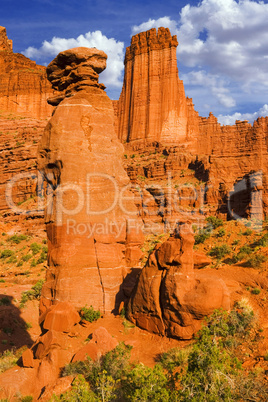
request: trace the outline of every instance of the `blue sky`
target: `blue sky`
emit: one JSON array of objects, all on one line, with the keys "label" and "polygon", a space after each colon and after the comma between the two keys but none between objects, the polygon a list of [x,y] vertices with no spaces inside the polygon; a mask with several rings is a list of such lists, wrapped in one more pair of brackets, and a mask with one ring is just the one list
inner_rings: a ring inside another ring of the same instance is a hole
[{"label": "blue sky", "polygon": [[47,64],[61,51],[74,46],[95,46],[105,51],[108,55],[107,70],[101,74],[100,81],[106,85],[108,95],[115,100],[119,97],[123,78],[123,62],[125,47],[129,45],[131,35],[154,27],[162,26],[169,27],[172,33],[177,35],[179,43],[177,53],[180,78],[184,81],[186,95],[193,97],[196,110],[203,116],[207,116],[211,110],[223,124],[233,124],[236,119],[247,119],[251,122],[260,115],[268,115],[268,1],[240,0],[230,0],[172,1],[155,0],[130,2],[123,0],[114,1],[102,0],[1,0],[0,9],[0,25],[5,26],[9,38],[13,40],[15,52],[21,52],[41,64]]}]

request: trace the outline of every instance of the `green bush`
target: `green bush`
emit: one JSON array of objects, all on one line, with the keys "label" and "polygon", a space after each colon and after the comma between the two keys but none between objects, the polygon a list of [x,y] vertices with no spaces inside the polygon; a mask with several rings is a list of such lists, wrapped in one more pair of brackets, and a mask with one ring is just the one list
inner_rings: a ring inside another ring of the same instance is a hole
[{"label": "green bush", "polygon": [[37,265],[40,264],[41,264],[47,261],[47,251],[45,251],[43,250],[40,255],[38,259],[37,260]]},{"label": "green bush", "polygon": [[1,259],[5,259],[10,257],[14,255],[14,251],[13,251],[9,249],[6,249],[2,251],[0,257]]},{"label": "green bush", "polygon": [[35,255],[39,253],[42,247],[41,245],[35,242],[31,244],[30,247],[31,250],[33,255]]},{"label": "green bush", "polygon": [[222,226],[223,226],[223,220],[219,218],[212,216],[210,216],[206,218],[206,222],[212,226],[214,230],[215,229],[219,227]]},{"label": "green bush", "polygon": [[25,254],[27,255],[23,255],[21,258],[22,261],[27,262],[32,258],[32,255],[30,254]]},{"label": "green bush", "polygon": [[4,296],[4,297],[0,299],[0,306],[6,306],[11,304],[10,298],[6,296]]},{"label": "green bush", "polygon": [[16,234],[12,236],[7,239],[7,241],[15,244],[19,244],[21,241],[26,240],[29,238],[28,236],[24,235],[18,235]]},{"label": "green bush", "polygon": [[17,261],[17,257],[14,255],[12,255],[7,261],[7,263],[16,263]]},{"label": "green bush", "polygon": [[7,350],[1,354],[0,355],[0,373],[2,373],[7,370],[16,365],[16,364],[18,360],[18,356],[17,356],[15,351],[13,350]]},{"label": "green bush", "polygon": [[37,264],[36,260],[34,258],[31,262],[30,266],[33,267],[35,267]]},{"label": "green bush", "polygon": [[242,234],[248,236],[246,235],[250,235],[254,232],[250,229],[245,229],[247,230],[242,233]]},{"label": "green bush", "polygon": [[38,300],[40,299],[42,287],[44,283],[44,280],[39,280],[31,289],[31,290],[24,292],[22,294],[21,300],[20,307],[24,307],[24,306],[28,300]]},{"label": "green bush", "polygon": [[96,311],[92,306],[88,307],[86,306],[82,308],[81,308],[80,312],[80,316],[86,321],[91,322],[98,320],[101,316],[101,314],[99,310]]},{"label": "green bush", "polygon": [[210,238],[211,233],[205,230],[201,230],[196,236],[195,234],[195,244],[199,244],[204,243],[206,239]]},{"label": "green bush", "polygon": [[260,254],[255,254],[250,257],[246,262],[245,265],[248,267],[258,268],[260,265],[266,261],[267,261],[267,256],[263,255],[265,254],[258,253]]},{"label": "green bush", "polygon": [[268,233],[267,233],[263,235],[260,239],[256,241],[255,245],[257,246],[266,247],[268,244]]},{"label": "green bush", "polygon": [[216,233],[216,237],[220,238],[225,236],[226,232],[225,232],[224,228],[220,228],[218,232]]},{"label": "green bush", "polygon": [[208,255],[209,255],[216,258],[217,260],[221,260],[224,257],[231,252],[230,247],[228,245],[224,244],[222,245],[213,247],[208,253]]},{"label": "green bush", "polygon": [[169,399],[170,393],[167,386],[167,378],[163,369],[161,365],[157,364],[155,366],[153,369],[140,364],[135,367],[128,373],[127,378],[124,385],[124,393],[126,397],[125,400],[133,402],[140,401],[168,401]]},{"label": "green bush", "polygon": [[252,253],[253,252],[252,248],[247,245],[245,245],[241,247],[239,251],[239,253],[247,254],[248,255]]},{"label": "green bush", "polygon": [[259,288],[255,288],[251,290],[251,293],[256,295],[260,294],[261,290]]},{"label": "green bush", "polygon": [[101,399],[96,399],[96,395],[90,390],[90,386],[89,385],[81,374],[79,374],[74,380],[72,384],[72,388],[71,391],[65,393],[60,395],[60,397],[54,396],[51,398],[50,402],[56,402],[60,401],[65,402],[95,402]]},{"label": "green bush", "polygon": [[32,402],[33,401],[33,397],[31,396],[26,396],[21,398],[21,402]]}]

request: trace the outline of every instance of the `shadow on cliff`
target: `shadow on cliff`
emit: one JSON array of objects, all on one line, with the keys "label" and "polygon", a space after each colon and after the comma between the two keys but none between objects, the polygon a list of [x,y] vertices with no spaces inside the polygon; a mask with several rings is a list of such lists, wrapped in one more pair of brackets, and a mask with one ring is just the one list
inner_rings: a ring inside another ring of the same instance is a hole
[{"label": "shadow on cliff", "polygon": [[0,294],[0,353],[6,350],[9,350],[13,348],[17,349],[25,345],[29,347],[34,343],[31,337],[27,331],[27,324],[22,318],[20,309],[14,305],[13,301],[13,297],[5,294]]},{"label": "shadow on cliff", "polygon": [[195,178],[196,178],[201,181],[206,182],[209,180],[209,170],[205,168],[205,166],[202,160],[199,160],[197,159],[188,164],[188,168],[195,171]]},{"label": "shadow on cliff", "polygon": [[142,269],[140,268],[131,268],[130,272],[127,274],[123,282],[120,287],[120,289],[116,296],[115,305],[115,309],[111,312],[116,315],[117,315],[121,312],[122,306],[123,304],[125,308],[133,290],[137,282],[138,277],[140,274]]}]

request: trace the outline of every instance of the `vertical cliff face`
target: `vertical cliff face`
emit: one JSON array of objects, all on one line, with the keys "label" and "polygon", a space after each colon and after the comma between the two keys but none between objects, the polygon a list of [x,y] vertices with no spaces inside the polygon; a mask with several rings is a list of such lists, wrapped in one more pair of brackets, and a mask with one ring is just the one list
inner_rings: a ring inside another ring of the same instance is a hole
[{"label": "vertical cliff face", "polygon": [[53,93],[51,85],[47,79],[45,67],[36,65],[37,64],[21,54],[13,53],[12,48],[12,41],[8,39],[5,28],[0,26],[0,110],[16,113],[24,116],[36,118],[45,118],[51,115],[53,108],[47,104],[46,99]]},{"label": "vertical cliff face", "polygon": [[144,144],[156,141],[165,144],[180,145],[188,141],[187,134],[187,104],[184,91],[183,82],[179,80],[176,55],[176,49],[178,44],[176,36],[171,36],[169,29],[159,27],[158,32],[154,29],[140,33],[132,37],[131,46],[126,49],[125,62],[125,73],[123,87],[118,104],[118,133],[121,141],[136,144]]}]

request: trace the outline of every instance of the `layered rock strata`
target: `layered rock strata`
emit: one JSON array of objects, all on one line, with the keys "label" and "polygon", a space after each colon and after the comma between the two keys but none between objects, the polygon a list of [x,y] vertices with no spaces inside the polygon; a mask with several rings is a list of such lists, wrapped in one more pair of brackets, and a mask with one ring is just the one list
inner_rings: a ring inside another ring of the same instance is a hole
[{"label": "layered rock strata", "polygon": [[43,217],[42,206],[37,212],[37,202],[33,205],[28,205],[34,203],[34,199],[38,192],[38,174],[36,164],[37,145],[47,123],[46,120],[41,120],[30,118],[24,118],[14,115],[1,113],[0,116],[0,163],[1,167],[0,172],[0,213],[9,220],[17,220],[19,215],[30,218],[39,216]]},{"label": "layered rock strata", "polygon": [[98,83],[98,74],[105,68],[107,55],[98,49],[75,48],[59,54],[49,65],[47,71],[54,88],[64,91],[62,96],[53,102],[58,104],[52,117],[46,127],[38,149],[38,167],[46,180],[47,205],[45,216],[48,239],[48,262],[49,266],[40,304],[40,311],[43,312],[53,304],[63,301],[71,302],[77,308],[87,304],[106,313],[116,310],[123,298],[124,280],[131,276],[131,268],[137,264],[142,253],[139,247],[143,240],[141,223],[137,218],[137,212],[131,195],[128,190],[129,179],[122,165],[123,148],[116,136],[114,129],[114,119],[112,103],[103,90],[103,85]]},{"label": "layered rock strata", "polygon": [[148,31],[140,33],[132,37],[131,46],[126,49],[124,82],[116,112],[118,116],[118,134],[121,141],[136,145],[149,143],[157,141],[163,144],[184,144],[193,140],[194,130],[187,122],[188,109],[191,114],[191,100],[186,101],[183,82],[179,80],[176,55],[176,49],[178,44],[176,36],[171,36],[169,28],[160,28],[156,32],[154,28]]},{"label": "layered rock strata", "polygon": [[46,74],[46,68],[43,66],[39,66],[33,61],[21,54],[17,53],[13,53],[12,46],[12,41],[7,38],[6,29],[0,26],[0,110],[16,113],[21,115],[36,118],[43,118],[50,117],[53,109],[46,101],[53,93],[51,85],[47,79]]},{"label": "layered rock strata", "polygon": [[201,271],[194,271],[194,264],[198,266],[198,255],[194,256],[193,250],[194,238],[190,224],[181,224],[177,233],[176,232],[164,243],[155,247],[140,275],[127,307],[127,318],[136,325],[148,331],[158,334],[184,339],[191,339],[201,326],[202,319],[206,316],[212,314],[215,309],[223,308],[228,310],[230,306],[230,294],[225,284],[221,279],[213,278]]}]

